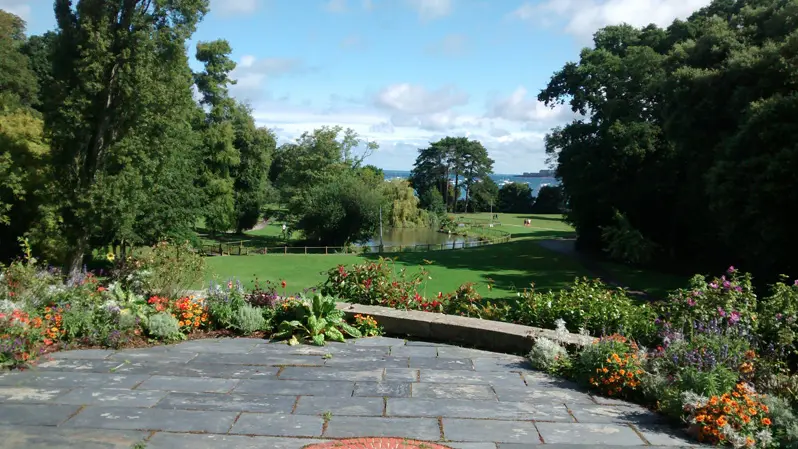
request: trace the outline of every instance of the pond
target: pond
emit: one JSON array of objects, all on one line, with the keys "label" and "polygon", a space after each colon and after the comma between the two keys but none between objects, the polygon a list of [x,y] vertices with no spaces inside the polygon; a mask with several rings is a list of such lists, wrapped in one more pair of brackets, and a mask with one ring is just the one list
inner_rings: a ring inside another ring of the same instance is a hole
[{"label": "pond", "polygon": [[[478,239],[471,237],[467,237],[442,233],[430,228],[385,228],[383,231],[383,244],[386,250],[393,250],[400,246],[404,248],[408,247],[423,246],[430,245],[430,249],[453,248],[462,248],[478,241]],[[375,237],[359,246],[379,246],[380,241],[379,233]],[[427,249],[419,247],[418,250]]]}]

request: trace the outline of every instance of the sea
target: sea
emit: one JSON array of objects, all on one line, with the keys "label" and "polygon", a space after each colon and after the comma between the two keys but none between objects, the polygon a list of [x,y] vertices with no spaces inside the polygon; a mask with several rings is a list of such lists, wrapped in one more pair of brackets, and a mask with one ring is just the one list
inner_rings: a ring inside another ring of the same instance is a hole
[{"label": "sea", "polygon": [[[536,195],[540,188],[545,185],[555,185],[559,184],[555,178],[549,177],[540,177],[530,178],[526,177],[522,178],[512,174],[491,174],[490,177],[500,187],[504,184],[515,182],[527,184],[531,187],[534,195]],[[396,179],[407,179],[410,175],[410,171],[392,170],[383,170],[385,179],[387,180]]]}]

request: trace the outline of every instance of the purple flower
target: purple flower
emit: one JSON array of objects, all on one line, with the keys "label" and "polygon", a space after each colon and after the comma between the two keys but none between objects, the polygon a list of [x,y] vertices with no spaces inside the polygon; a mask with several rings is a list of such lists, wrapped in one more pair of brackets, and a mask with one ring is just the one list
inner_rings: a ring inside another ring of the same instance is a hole
[{"label": "purple flower", "polygon": [[709,284],[710,287],[714,289],[717,289],[718,288],[718,284],[715,282],[713,282]]},{"label": "purple flower", "polygon": [[722,308],[718,307],[718,312],[721,317],[725,317],[726,315],[726,313]]},{"label": "purple flower", "polygon": [[701,296],[702,294],[702,292],[698,290],[695,290],[692,292],[693,296]]},{"label": "purple flower", "polygon": [[742,287],[738,286],[736,286],[735,285],[734,290],[739,293],[740,292],[742,292]]},{"label": "purple flower", "polygon": [[740,319],[740,313],[736,311],[732,311],[730,315],[730,316],[729,320],[731,324],[736,324]]},{"label": "purple flower", "polygon": [[781,319],[783,315],[781,313],[777,313],[775,316],[775,317],[777,320],[781,320]]},{"label": "purple flower", "polygon": [[729,281],[723,281],[723,284],[722,284],[725,289],[729,289],[731,285]]},{"label": "purple flower", "polygon": [[727,273],[733,273],[737,271],[734,266],[730,266],[727,270]]},{"label": "purple flower", "polygon": [[692,307],[696,305],[696,301],[694,299],[690,298],[688,298],[687,303],[690,307]]},{"label": "purple flower", "polygon": [[794,286],[798,286],[798,280],[797,278],[794,282],[793,286],[794,284]]}]

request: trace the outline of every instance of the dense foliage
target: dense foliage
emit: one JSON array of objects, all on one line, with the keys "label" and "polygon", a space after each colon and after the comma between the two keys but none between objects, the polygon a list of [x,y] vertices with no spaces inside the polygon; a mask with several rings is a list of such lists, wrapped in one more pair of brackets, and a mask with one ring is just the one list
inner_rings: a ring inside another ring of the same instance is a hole
[{"label": "dense foliage", "polygon": [[568,206],[568,217],[577,229],[580,247],[599,251],[613,245],[613,237],[625,238],[627,233],[607,235],[602,228],[613,225],[618,213],[651,244],[652,256],[643,259],[661,264],[692,264],[701,271],[731,259],[772,281],[782,272],[795,272],[798,243],[793,237],[794,221],[788,212],[798,200],[796,129],[796,59],[795,2],[786,0],[717,0],[684,20],[677,20],[664,30],[654,26],[636,28],[626,25],[605,27],[594,35],[594,47],[583,49],[577,62],[569,63],[554,75],[538,98],[550,105],[566,104],[584,116],[568,125],[554,129],[546,138],[547,151],[556,163]]}]

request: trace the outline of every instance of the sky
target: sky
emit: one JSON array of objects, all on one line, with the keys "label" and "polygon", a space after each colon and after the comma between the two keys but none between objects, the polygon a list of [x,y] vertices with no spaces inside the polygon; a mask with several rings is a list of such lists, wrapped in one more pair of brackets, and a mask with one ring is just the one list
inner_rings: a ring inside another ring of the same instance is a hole
[{"label": "sky", "polygon": [[[576,116],[566,107],[550,108],[537,101],[537,96],[554,73],[569,61],[577,61],[580,49],[591,45],[591,35],[602,26],[623,23],[642,26],[652,23],[663,27],[708,4],[707,0],[226,0],[211,0],[211,11],[200,24],[189,46],[192,55],[197,41],[229,40],[237,66],[232,75],[238,83],[230,88],[234,97],[251,104],[257,124],[274,129],[280,143],[291,141],[303,133],[327,124],[352,128],[365,140],[377,142],[381,147],[366,161],[384,169],[410,170],[419,149],[445,136],[464,136],[481,141],[495,161],[494,172],[512,174],[547,168],[543,137],[551,128],[571,122]],[[37,34],[55,28],[51,0],[0,0],[0,7],[26,19],[29,34]]]}]

